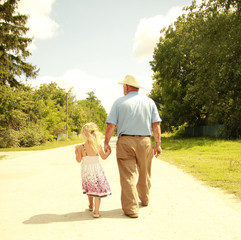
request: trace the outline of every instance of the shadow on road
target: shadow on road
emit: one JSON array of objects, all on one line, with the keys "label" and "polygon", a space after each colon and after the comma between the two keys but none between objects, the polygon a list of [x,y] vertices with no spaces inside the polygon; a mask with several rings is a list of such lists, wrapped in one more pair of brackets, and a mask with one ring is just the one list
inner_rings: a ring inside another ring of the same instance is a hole
[{"label": "shadow on road", "polygon": [[[95,220],[92,216],[92,212],[89,212],[89,210],[84,211],[86,212],[74,212],[63,214],[42,214],[33,216],[29,219],[23,222],[23,224],[47,224],[57,222],[71,222],[76,221],[91,220]],[[115,210],[104,211],[100,211],[101,215],[101,218],[121,218],[126,219],[121,209],[113,209]]]}]

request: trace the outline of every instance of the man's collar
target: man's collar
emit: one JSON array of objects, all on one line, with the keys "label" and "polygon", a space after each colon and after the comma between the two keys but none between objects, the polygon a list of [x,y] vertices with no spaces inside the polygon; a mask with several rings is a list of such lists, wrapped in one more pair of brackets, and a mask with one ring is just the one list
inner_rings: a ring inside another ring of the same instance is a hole
[{"label": "man's collar", "polygon": [[132,91],[127,94],[128,95],[135,95],[139,94],[139,93],[135,91]]}]

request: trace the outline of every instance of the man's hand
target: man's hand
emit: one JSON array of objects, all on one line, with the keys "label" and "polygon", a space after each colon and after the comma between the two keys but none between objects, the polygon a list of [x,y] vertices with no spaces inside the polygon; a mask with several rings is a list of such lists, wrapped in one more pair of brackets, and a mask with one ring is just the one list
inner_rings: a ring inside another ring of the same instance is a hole
[{"label": "man's hand", "polygon": [[155,140],[154,155],[156,158],[162,153],[161,144],[161,132],[160,123],[158,122],[153,122],[152,125],[153,133]]},{"label": "man's hand", "polygon": [[108,143],[104,143],[104,151],[105,153],[110,152],[111,152],[111,148],[109,144]]},{"label": "man's hand", "polygon": [[154,156],[157,158],[160,154],[161,156],[162,151],[161,146],[159,144],[155,144],[154,151]]}]

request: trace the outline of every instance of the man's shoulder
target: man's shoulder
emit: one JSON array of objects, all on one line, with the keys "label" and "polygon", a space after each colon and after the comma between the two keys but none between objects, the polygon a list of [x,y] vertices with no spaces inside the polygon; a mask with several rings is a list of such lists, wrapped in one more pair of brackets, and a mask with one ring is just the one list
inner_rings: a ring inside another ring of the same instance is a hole
[{"label": "man's shoulder", "polygon": [[144,100],[142,101],[148,102],[153,104],[154,103],[155,103],[153,99],[148,96],[144,94],[139,94],[138,96]]},{"label": "man's shoulder", "polygon": [[135,100],[139,99],[138,102],[141,100],[144,102],[148,103],[149,102],[150,104],[154,104],[155,103],[152,98],[151,98],[148,96],[144,94],[137,94],[133,96],[131,95],[126,95],[118,98],[114,101],[113,105],[118,105],[124,102],[129,99],[134,99],[132,100],[137,99]]},{"label": "man's shoulder", "polygon": [[123,96],[118,98],[114,101],[114,103],[112,104],[116,105],[122,102],[126,99],[126,96]]}]

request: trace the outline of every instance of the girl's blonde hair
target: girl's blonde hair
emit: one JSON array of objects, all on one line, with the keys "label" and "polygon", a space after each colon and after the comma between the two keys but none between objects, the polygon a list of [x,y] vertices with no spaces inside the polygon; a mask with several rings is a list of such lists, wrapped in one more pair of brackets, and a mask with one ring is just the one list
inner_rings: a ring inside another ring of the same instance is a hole
[{"label": "girl's blonde hair", "polygon": [[96,152],[100,152],[99,151],[100,140],[102,135],[100,131],[99,132],[98,127],[95,123],[91,123],[93,122],[85,124],[82,128],[81,133],[85,141],[90,147],[92,149]]}]

